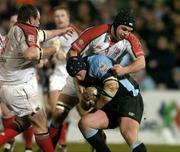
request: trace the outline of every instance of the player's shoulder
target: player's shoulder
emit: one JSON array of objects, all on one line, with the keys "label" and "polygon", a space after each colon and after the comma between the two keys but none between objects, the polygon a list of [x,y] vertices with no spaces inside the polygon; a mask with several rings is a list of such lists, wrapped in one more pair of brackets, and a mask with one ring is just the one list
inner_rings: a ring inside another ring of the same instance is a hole
[{"label": "player's shoulder", "polygon": [[101,25],[90,27],[86,29],[83,33],[87,34],[91,36],[91,38],[96,37],[104,33],[109,31],[110,27],[110,25],[108,24],[101,24]]}]

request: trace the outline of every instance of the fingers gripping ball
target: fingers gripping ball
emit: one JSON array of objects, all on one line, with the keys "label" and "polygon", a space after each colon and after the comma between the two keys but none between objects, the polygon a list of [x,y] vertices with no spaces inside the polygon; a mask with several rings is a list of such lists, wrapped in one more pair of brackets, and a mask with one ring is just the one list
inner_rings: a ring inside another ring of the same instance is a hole
[{"label": "fingers gripping ball", "polygon": [[97,97],[97,89],[94,87],[87,87],[83,92],[82,97],[83,95],[83,98],[81,102],[81,105],[84,110],[88,110],[96,105]]},{"label": "fingers gripping ball", "polygon": [[84,100],[89,101],[90,100],[94,100],[94,102],[97,98],[97,89],[94,87],[89,87],[85,88],[83,92],[83,96]]}]

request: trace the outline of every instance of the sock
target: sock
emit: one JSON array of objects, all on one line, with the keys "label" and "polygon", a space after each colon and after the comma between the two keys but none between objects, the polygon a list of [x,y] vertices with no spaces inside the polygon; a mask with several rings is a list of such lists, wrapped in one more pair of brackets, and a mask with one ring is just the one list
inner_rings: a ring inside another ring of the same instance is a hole
[{"label": "sock", "polygon": [[147,152],[145,145],[141,142],[137,142],[131,145],[132,152]]},{"label": "sock", "polygon": [[25,149],[32,149],[33,133],[33,129],[31,125],[30,127],[26,129],[23,133],[23,135],[25,142]]},{"label": "sock", "polygon": [[84,136],[86,139],[92,146],[93,147],[99,152],[111,152],[107,145],[104,141],[103,137],[102,136],[102,132],[98,130],[94,129],[92,129],[92,130],[85,134],[84,135]]},{"label": "sock", "polygon": [[54,149],[55,148],[60,136],[60,132],[61,128],[60,130],[61,127],[57,128],[52,125],[51,124],[50,131],[50,135],[53,145]]},{"label": "sock", "polygon": [[66,138],[68,126],[68,122],[64,121],[66,122],[63,122],[61,129],[60,137],[58,143],[59,141],[59,145],[66,145]]},{"label": "sock", "polygon": [[6,118],[2,118],[2,120],[4,128],[9,128],[7,127],[15,121],[15,116],[11,116],[13,117]]},{"label": "sock", "polygon": [[49,133],[44,133],[40,134],[35,134],[36,143],[37,143],[39,147],[44,151],[42,152],[54,152],[54,150],[53,145],[49,136]]},{"label": "sock", "polygon": [[4,144],[12,139],[24,130],[23,129],[22,127],[18,122],[14,121],[13,123],[9,124],[8,128],[3,129],[5,130],[0,134],[0,146]]},{"label": "sock", "polygon": [[[2,122],[5,130],[5,128],[9,128],[7,127],[9,126],[14,122],[16,117],[14,116],[12,116],[8,118],[2,118]],[[12,138],[11,141],[8,142],[11,142],[15,140],[16,139]]]}]

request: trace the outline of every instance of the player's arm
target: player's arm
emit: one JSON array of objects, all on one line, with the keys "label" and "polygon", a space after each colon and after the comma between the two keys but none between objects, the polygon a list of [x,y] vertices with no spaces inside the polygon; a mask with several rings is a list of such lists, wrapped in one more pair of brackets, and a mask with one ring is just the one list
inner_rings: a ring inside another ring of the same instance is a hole
[{"label": "player's arm", "polygon": [[118,64],[114,65],[114,68],[111,69],[115,71],[114,72],[115,74],[120,76],[121,75],[132,73],[138,72],[139,71],[145,68],[145,58],[143,50],[140,42],[136,36],[134,34],[130,33],[130,34],[126,36],[127,41],[128,39],[128,44],[126,50],[132,57],[134,59],[133,63],[130,64],[125,67],[122,67],[122,66]]},{"label": "player's arm", "polygon": [[61,29],[47,30],[39,30],[38,33],[40,38],[40,42],[42,42],[50,39],[56,36],[58,36],[63,35],[67,33],[68,34],[72,34],[73,28],[72,27],[68,27],[66,28]]},{"label": "player's arm", "polygon": [[128,66],[123,67],[119,64],[115,64],[113,68],[112,69],[112,70],[116,76],[117,74],[118,76],[127,74],[132,73],[138,72],[139,71],[145,68],[145,58],[144,56],[140,56],[138,57],[137,57],[135,61],[131,64],[127,65]]},{"label": "player's arm", "polygon": [[119,88],[119,84],[117,78],[116,78],[112,76],[104,80],[104,84],[102,92],[101,90],[99,101],[98,99],[96,105],[98,109],[103,107],[106,104],[110,102],[117,92]]},{"label": "player's arm", "polygon": [[25,50],[23,55],[25,59],[30,60],[35,60],[40,61],[42,59],[47,58],[55,53],[59,50],[60,46],[60,41],[57,40],[53,42],[51,46],[52,47],[44,48],[40,48],[36,46],[34,46],[30,47]]}]

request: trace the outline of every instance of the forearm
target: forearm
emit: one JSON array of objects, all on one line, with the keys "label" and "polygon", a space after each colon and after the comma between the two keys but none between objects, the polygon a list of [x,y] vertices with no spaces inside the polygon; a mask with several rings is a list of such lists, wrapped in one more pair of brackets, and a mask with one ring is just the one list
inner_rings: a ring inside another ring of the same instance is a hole
[{"label": "forearm", "polygon": [[123,71],[125,71],[123,73],[125,74],[134,73],[139,71],[145,68],[145,57],[143,56],[141,56],[137,58],[136,61],[135,61],[131,64],[127,66],[123,67]]},{"label": "forearm", "polygon": [[24,53],[24,58],[28,60],[36,60],[38,61],[44,58],[46,58],[52,55],[56,52],[56,48],[55,47],[43,48],[33,47],[35,46],[28,48]]},{"label": "forearm", "polygon": [[46,40],[48,40],[54,37],[62,34],[62,31],[60,30],[45,30],[46,34]]}]

